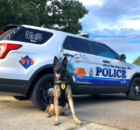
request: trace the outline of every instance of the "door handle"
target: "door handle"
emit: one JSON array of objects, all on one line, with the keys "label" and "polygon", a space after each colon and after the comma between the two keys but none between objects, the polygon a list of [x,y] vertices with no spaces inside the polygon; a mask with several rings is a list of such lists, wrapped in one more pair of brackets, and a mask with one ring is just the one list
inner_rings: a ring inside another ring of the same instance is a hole
[{"label": "door handle", "polygon": [[105,60],[102,61],[105,63],[111,63],[109,61]]},{"label": "door handle", "polygon": [[131,69],[129,66],[128,69]]},{"label": "door handle", "polygon": [[68,56],[73,57],[75,56],[68,53],[66,54],[67,53],[62,54],[67,57]]}]

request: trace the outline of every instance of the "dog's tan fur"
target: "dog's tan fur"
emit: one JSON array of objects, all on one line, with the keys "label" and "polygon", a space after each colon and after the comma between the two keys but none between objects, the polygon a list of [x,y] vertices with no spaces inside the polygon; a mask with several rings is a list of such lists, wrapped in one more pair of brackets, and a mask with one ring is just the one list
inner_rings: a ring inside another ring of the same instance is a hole
[{"label": "dog's tan fur", "polygon": [[[46,117],[51,117],[49,116],[55,115],[54,104],[49,104],[46,109],[45,114],[46,112]],[[68,104],[66,103],[64,107],[60,106],[58,106],[59,112],[59,114],[68,115],[67,112],[68,108]]]},{"label": "dog's tan fur", "polygon": [[[61,95],[60,87],[57,85],[55,85],[54,88],[53,92],[54,100],[54,107],[53,104],[50,104],[47,108],[45,112],[46,112],[46,116],[49,116],[54,114],[55,112],[55,120],[54,125],[60,124],[59,123],[59,114],[66,114],[66,112],[68,109],[67,105],[64,106],[66,107],[62,107],[58,106],[59,102],[58,104],[58,99]],[[76,116],[74,108],[74,103],[72,97],[72,93],[70,85],[68,85],[66,89],[66,95],[71,109],[72,113],[75,123],[81,124],[81,122]]]}]

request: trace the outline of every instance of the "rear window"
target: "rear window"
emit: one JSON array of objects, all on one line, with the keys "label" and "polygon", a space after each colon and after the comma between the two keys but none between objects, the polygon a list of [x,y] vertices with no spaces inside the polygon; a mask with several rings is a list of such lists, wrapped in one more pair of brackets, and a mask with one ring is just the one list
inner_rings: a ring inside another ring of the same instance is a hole
[{"label": "rear window", "polygon": [[19,26],[15,24],[11,24],[9,25],[8,25],[4,27],[0,30],[0,35],[1,35],[8,31],[9,30],[13,29],[14,28],[18,27]]},{"label": "rear window", "polygon": [[68,37],[67,37],[64,42],[63,47],[68,50],[70,50],[71,49],[70,44]]},{"label": "rear window", "polygon": [[10,40],[12,37],[13,32],[14,33],[15,28],[14,28],[12,29],[11,29],[7,31],[1,35],[0,36],[0,40]]},{"label": "rear window", "polygon": [[20,33],[18,33],[14,36],[12,40],[17,41],[25,42],[30,43],[38,44],[42,44],[49,40],[53,35],[54,34],[49,32],[38,30],[27,28],[23,28],[23,29],[18,32]]},{"label": "rear window", "polygon": [[8,26],[4,27],[1,31],[5,32],[1,35],[0,36],[0,40],[12,40],[12,38],[24,27],[20,26]]},{"label": "rear window", "polygon": [[64,49],[66,49],[79,52],[90,54],[92,54],[92,51],[88,41],[83,39],[72,37],[68,36],[65,41],[63,45]]}]

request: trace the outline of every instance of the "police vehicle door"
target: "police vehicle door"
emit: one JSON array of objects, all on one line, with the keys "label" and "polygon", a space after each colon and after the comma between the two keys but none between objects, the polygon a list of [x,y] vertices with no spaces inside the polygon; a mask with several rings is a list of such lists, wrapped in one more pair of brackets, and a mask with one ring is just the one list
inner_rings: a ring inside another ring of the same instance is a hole
[{"label": "police vehicle door", "polygon": [[94,79],[96,82],[96,84],[100,85],[100,93],[110,93],[115,92],[115,93],[119,92],[123,92],[129,84],[130,79],[129,78],[127,75],[128,74],[130,70],[129,70],[127,65],[124,61],[120,61],[119,58],[118,54],[116,53],[111,49],[105,45],[99,43],[91,42],[90,41],[92,49],[94,49],[97,56],[95,57],[97,58],[99,63],[96,64],[96,76],[95,74],[96,78]]},{"label": "police vehicle door", "polygon": [[76,91],[86,93],[86,92],[88,93],[99,92],[99,87],[94,87],[92,82],[92,78],[95,73],[94,74],[93,70],[95,63],[94,64],[95,60],[97,63],[98,59],[94,60],[95,58],[95,56],[93,54],[89,41],[85,38],[78,38],[70,36],[68,36],[61,42],[62,44],[59,55],[60,59],[62,59],[61,57],[67,56],[68,60],[68,64],[67,68],[73,79],[74,84],[78,84],[76,85],[75,86]]}]

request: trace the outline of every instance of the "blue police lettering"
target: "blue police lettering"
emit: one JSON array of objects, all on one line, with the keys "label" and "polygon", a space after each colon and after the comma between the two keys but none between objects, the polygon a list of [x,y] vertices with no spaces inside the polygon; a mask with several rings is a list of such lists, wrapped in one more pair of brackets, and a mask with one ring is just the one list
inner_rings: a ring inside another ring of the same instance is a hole
[{"label": "blue police lettering", "polygon": [[126,74],[125,76],[126,73],[126,70],[122,70],[122,78],[126,78]]},{"label": "blue police lettering", "polygon": [[113,69],[109,69],[109,77],[113,77],[114,75],[115,74],[111,74],[111,70]]},{"label": "blue police lettering", "polygon": [[108,69],[106,68],[105,67],[102,71],[102,75],[105,77],[108,76]]},{"label": "blue police lettering", "polygon": [[96,71],[96,76],[99,76],[99,73],[103,71],[102,70],[100,67],[96,67],[97,73]]},{"label": "blue police lettering", "polygon": [[114,69],[114,77],[116,77],[116,69]]},{"label": "blue police lettering", "polygon": [[117,78],[115,77],[120,78],[126,78],[126,70],[120,70],[119,68],[119,70],[108,68],[103,68],[103,69],[100,67],[96,67],[96,76],[100,76],[100,74],[104,76],[104,77],[108,77],[106,76],[110,77],[114,77]]},{"label": "blue police lettering", "polygon": [[117,70],[117,77],[120,78],[121,76],[120,74],[119,76],[119,71],[121,74],[121,70]]}]

